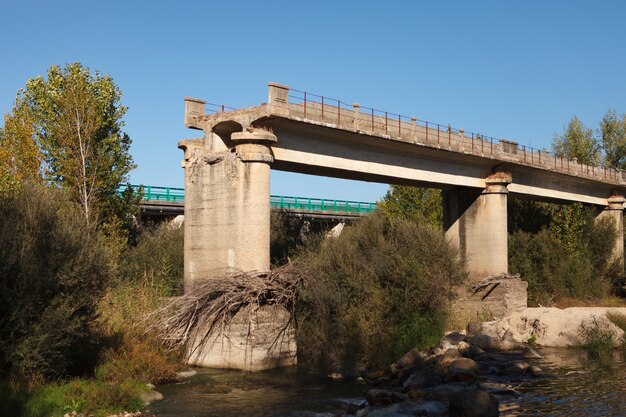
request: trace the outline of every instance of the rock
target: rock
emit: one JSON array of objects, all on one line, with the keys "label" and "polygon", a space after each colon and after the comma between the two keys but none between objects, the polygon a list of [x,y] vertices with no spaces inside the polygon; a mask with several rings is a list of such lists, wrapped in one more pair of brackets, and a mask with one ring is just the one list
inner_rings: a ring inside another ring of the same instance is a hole
[{"label": "rock", "polygon": [[468,342],[464,341],[460,341],[456,346],[459,351],[464,353],[465,351],[471,347],[471,346]]},{"label": "rock", "polygon": [[381,370],[375,370],[377,371],[372,371],[367,373],[366,378],[370,380],[376,380],[385,377],[385,372]]},{"label": "rock", "polygon": [[425,389],[424,390],[426,394],[425,397],[426,400],[439,401],[447,401],[451,395],[464,390],[468,387],[465,383],[457,382],[450,382],[450,383],[439,385]]},{"label": "rock", "polygon": [[421,352],[415,348],[414,348],[403,355],[396,363],[399,368],[403,368],[409,366],[417,365],[423,362],[426,355]]},{"label": "rock", "polygon": [[501,340],[501,350],[513,350],[520,349],[524,347],[524,345],[516,341],[512,332],[509,328],[502,337]]},{"label": "rock", "polygon": [[449,413],[450,417],[495,417],[499,416],[499,400],[493,395],[486,392],[474,389],[466,389],[450,396]]},{"label": "rock", "polygon": [[481,326],[480,323],[475,322],[471,322],[467,324],[466,331],[467,335],[472,336],[479,334],[481,330]]},{"label": "rock", "polygon": [[446,382],[455,382],[472,383],[476,381],[475,371],[467,369],[452,369],[446,374],[445,378]]},{"label": "rock", "polygon": [[455,348],[451,348],[446,351],[443,355],[439,357],[437,361],[438,365],[442,367],[446,367],[450,365],[453,361],[461,356],[459,351]]},{"label": "rock", "polygon": [[538,359],[542,358],[542,356],[537,350],[530,346],[526,346],[523,350],[522,352],[522,356],[526,359]]},{"label": "rock", "polygon": [[334,380],[343,380],[344,378],[344,377],[341,373],[337,372],[333,372],[327,375],[327,379]]},{"label": "rock", "polygon": [[471,344],[468,348],[463,351],[463,354],[471,358],[475,358],[480,355],[486,352],[475,344]]},{"label": "rock", "polygon": [[504,375],[514,376],[521,375],[525,373],[528,369],[530,365],[524,362],[514,362],[513,364],[503,370]]},{"label": "rock", "polygon": [[407,380],[405,384],[403,384],[405,391],[409,391],[416,388],[420,389],[433,387],[439,385],[443,382],[442,378],[438,375],[431,372],[426,372],[428,373],[413,374],[410,379]]},{"label": "rock", "polygon": [[450,365],[450,369],[453,370],[473,370],[475,369],[477,365],[475,361],[469,358],[462,357],[454,360]]},{"label": "rock", "polygon": [[406,402],[398,403],[385,407],[367,407],[361,410],[357,413],[357,417],[404,417],[427,416],[441,416],[446,414],[447,408],[444,403],[431,401],[429,402],[412,402]]},{"label": "rock", "polygon": [[541,368],[533,365],[529,369],[533,377],[541,377],[545,376],[545,374]]},{"label": "rock", "polygon": [[366,394],[366,398],[369,404],[373,406],[381,406],[388,405],[403,401],[408,400],[408,395],[394,391],[377,389],[369,389]]},{"label": "rock", "polygon": [[156,391],[152,390],[147,392],[142,392],[140,395],[141,400],[147,405],[153,402],[162,400],[163,399],[163,395]]},{"label": "rock", "polygon": [[346,405],[345,414],[349,415],[353,415],[357,414],[360,409],[364,407],[363,406],[359,404],[353,403],[349,403]]},{"label": "rock", "polygon": [[176,374],[179,379],[184,379],[189,378],[196,375],[198,371],[194,370],[189,370],[187,371],[183,371],[179,372]]},{"label": "rock", "polygon": [[472,338],[472,343],[480,348],[484,350],[502,350],[502,342],[497,338],[487,335],[483,334],[479,334]]},{"label": "rock", "polygon": [[406,392],[410,400],[418,400],[422,399],[425,395],[425,393],[422,389],[416,388],[412,388]]}]

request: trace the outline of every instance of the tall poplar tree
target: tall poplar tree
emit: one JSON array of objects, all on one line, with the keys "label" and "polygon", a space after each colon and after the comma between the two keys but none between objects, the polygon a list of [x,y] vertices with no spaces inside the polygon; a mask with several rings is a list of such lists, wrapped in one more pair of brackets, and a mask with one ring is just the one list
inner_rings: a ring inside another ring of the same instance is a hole
[{"label": "tall poplar tree", "polygon": [[31,136],[40,148],[44,157],[43,174],[45,179],[60,185],[68,190],[73,200],[79,203],[87,223],[95,223],[114,215],[120,206],[120,198],[117,194],[118,184],[127,181],[129,171],[135,167],[129,151],[131,140],[122,130],[124,123],[122,119],[128,109],[120,103],[121,92],[111,77],[97,71],[93,72],[76,62],[61,67],[53,64],[48,70],[46,78],[41,76],[28,80],[25,88],[18,92],[13,114],[21,125],[28,126]]}]

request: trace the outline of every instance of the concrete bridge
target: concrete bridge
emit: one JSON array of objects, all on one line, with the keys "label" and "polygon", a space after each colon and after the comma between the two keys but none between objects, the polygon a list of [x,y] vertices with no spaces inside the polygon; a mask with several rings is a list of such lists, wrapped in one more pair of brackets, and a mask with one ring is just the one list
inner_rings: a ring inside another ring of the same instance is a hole
[{"label": "concrete bridge", "polygon": [[[446,238],[458,247],[473,282],[508,270],[507,225],[507,199],[509,195],[541,201],[558,202],[580,202],[598,206],[598,217],[609,217],[615,220],[618,232],[615,248],[615,258],[623,259],[623,214],[626,177],[624,171],[588,166],[506,140],[489,137],[455,128],[315,95],[270,82],[268,102],[242,110],[210,105],[201,99],[185,98],[185,126],[204,131],[204,137],[179,141],[179,148],[184,149],[185,187],[185,289],[192,288],[195,282],[226,268],[242,270],[269,270],[269,193],[270,169],[376,182],[442,188],[444,197],[444,227]],[[214,364],[211,359],[197,363]]]}]

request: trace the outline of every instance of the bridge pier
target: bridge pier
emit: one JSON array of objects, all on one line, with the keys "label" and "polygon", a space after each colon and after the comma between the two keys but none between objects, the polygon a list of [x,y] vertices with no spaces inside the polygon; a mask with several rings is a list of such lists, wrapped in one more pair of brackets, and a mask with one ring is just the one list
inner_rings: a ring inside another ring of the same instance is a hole
[{"label": "bridge pier", "polygon": [[613,195],[607,199],[608,205],[597,215],[596,220],[608,219],[612,219],[614,223],[616,231],[616,234],[612,260],[618,263],[620,273],[624,273],[624,204],[626,200],[623,195]]},{"label": "bridge pier", "polygon": [[508,192],[507,186],[512,182],[510,174],[498,173],[486,178],[486,187],[483,191],[466,188],[444,191],[443,195],[444,213],[444,227],[446,239],[459,249],[461,258],[467,266],[470,281],[477,282],[489,276],[508,272],[507,196]]},{"label": "bridge pier", "polygon": [[[233,272],[270,271],[270,165],[273,161],[270,145],[276,142],[276,136],[266,130],[258,129],[229,133],[226,138],[222,130],[219,135],[212,130],[205,132],[205,138],[180,141],[179,148],[184,149],[185,187],[186,191],[185,200],[184,282],[185,292],[192,291],[200,282]],[[231,368],[253,371],[295,364],[296,350],[294,332],[289,326],[289,312],[280,306],[259,306],[251,305],[238,312],[227,326],[216,331],[206,339],[199,337],[188,345],[188,362],[193,365],[220,368]]]}]

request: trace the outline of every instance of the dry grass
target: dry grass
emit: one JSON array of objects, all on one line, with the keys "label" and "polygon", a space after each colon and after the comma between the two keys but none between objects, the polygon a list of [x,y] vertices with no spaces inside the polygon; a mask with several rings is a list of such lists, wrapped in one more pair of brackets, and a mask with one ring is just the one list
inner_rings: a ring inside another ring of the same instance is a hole
[{"label": "dry grass", "polygon": [[620,297],[614,296],[607,296],[600,298],[589,298],[584,300],[563,296],[555,299],[550,307],[556,307],[562,309],[572,307],[626,307],[626,300]]}]

